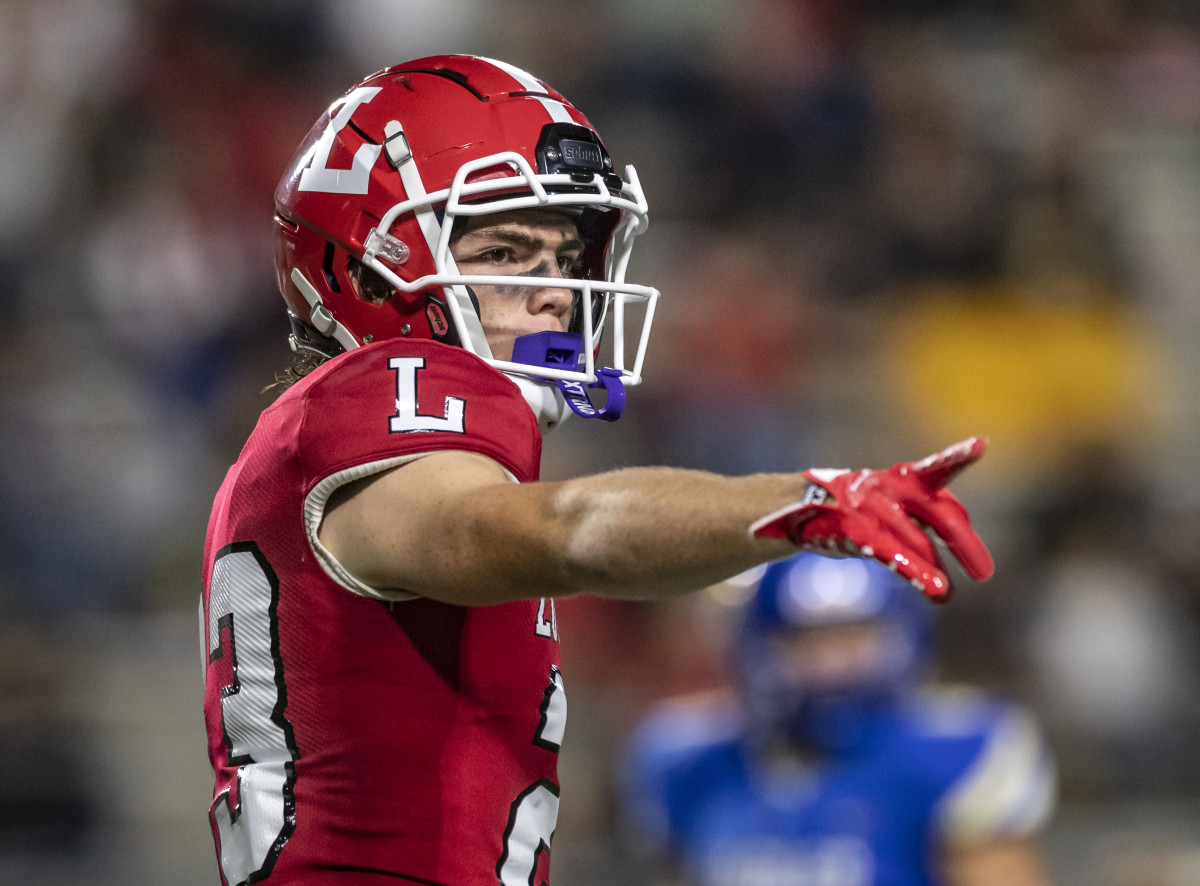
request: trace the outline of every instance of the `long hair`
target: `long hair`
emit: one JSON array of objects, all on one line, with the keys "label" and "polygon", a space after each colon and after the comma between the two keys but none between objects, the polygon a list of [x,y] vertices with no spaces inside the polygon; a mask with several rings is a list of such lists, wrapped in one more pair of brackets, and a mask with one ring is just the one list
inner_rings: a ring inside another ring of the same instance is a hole
[{"label": "long hair", "polygon": [[298,350],[292,353],[289,365],[276,373],[274,382],[267,385],[262,389],[262,393],[271,392],[282,393],[325,362],[329,358],[308,350]]}]

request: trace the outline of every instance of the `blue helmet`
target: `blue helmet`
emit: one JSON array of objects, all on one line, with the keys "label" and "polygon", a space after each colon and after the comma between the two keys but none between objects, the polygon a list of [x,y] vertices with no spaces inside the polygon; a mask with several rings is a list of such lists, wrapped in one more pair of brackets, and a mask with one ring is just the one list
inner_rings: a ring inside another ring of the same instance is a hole
[{"label": "blue helmet", "polygon": [[892,708],[917,682],[929,658],[932,608],[906,581],[874,561],[854,558],[835,558],[804,552],[767,566],[746,609],[735,651],[753,729],[761,739],[782,737],[794,745],[824,752],[846,751],[865,738],[879,714]]}]

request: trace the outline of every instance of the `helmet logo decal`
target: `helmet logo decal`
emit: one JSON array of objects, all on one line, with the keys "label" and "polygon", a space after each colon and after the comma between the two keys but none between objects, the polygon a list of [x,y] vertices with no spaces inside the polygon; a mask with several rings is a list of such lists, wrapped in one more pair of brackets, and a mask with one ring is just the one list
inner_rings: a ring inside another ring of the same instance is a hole
[{"label": "helmet logo decal", "polygon": [[328,167],[331,152],[338,134],[347,124],[360,105],[368,103],[381,91],[380,87],[358,87],[339,101],[343,102],[335,115],[331,113],[331,119],[324,132],[314,146],[310,162],[302,171],[297,186],[299,190],[341,194],[367,194],[371,171],[383,149],[382,145],[365,143],[360,146],[353,157],[351,169],[346,170],[332,169]]},{"label": "helmet logo decal", "polygon": [[440,306],[434,302],[430,302],[427,306],[426,313],[432,332],[437,336],[441,337],[446,335],[449,330],[449,324]]},{"label": "helmet logo decal", "polygon": [[597,145],[587,142],[564,138],[558,143],[564,158],[568,165],[578,166],[597,171],[604,171],[603,154]]}]

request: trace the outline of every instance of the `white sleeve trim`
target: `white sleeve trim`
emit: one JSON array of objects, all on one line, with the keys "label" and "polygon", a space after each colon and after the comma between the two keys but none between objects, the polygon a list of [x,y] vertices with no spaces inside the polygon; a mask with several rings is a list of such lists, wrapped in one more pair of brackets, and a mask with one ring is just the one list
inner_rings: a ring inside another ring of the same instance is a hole
[{"label": "white sleeve trim", "polygon": [[[306,534],[317,561],[328,576],[343,588],[361,596],[386,602],[399,602],[420,598],[419,594],[399,589],[375,588],[361,581],[346,569],[319,540],[318,533],[330,496],[341,486],[436,453],[436,450],[390,458],[355,466],[331,475],[320,481],[305,499],[303,516]],[[509,470],[503,469],[511,481],[517,482],[515,477]]]},{"label": "white sleeve trim", "polygon": [[1017,708],[1007,710],[996,725],[979,757],[939,802],[937,817],[941,838],[946,846],[961,847],[1000,838],[1032,835],[1043,827],[1053,812],[1057,793],[1055,768],[1033,716],[1027,711]]}]

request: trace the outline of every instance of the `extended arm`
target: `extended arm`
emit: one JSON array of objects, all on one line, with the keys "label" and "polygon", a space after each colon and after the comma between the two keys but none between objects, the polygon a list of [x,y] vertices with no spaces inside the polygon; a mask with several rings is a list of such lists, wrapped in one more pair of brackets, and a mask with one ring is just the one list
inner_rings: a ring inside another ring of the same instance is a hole
[{"label": "extended arm", "polygon": [[932,542],[921,527],[929,527],[946,541],[975,579],[988,577],[991,561],[957,500],[940,487],[983,452],[978,448],[957,447],[920,462],[897,465],[890,469],[833,475],[816,472],[726,477],[706,472],[664,468],[631,468],[555,483],[514,484],[494,461],[468,452],[439,452],[344,488],[331,501],[320,530],[320,541],[347,570],[373,587],[402,589],[447,602],[475,605],[495,603],[530,596],[557,596],[583,592],[616,597],[659,597],[694,590],[805,546],[881,559],[936,599],[948,597],[949,587]]},{"label": "extended arm", "polygon": [[807,485],[800,475],[761,475],[739,478],[668,468],[633,468],[555,483],[513,484],[495,462],[472,453],[443,451],[357,484],[333,502],[321,527],[320,540],[351,573],[374,587],[403,588],[431,598],[462,604],[489,604],[536,594],[550,596],[587,592],[607,596],[654,597],[694,590],[795,550],[786,540],[753,538],[746,529],[756,518],[799,498]]}]

